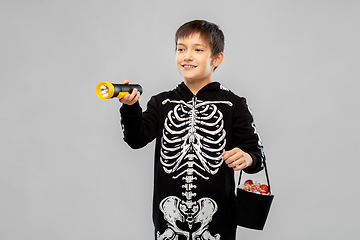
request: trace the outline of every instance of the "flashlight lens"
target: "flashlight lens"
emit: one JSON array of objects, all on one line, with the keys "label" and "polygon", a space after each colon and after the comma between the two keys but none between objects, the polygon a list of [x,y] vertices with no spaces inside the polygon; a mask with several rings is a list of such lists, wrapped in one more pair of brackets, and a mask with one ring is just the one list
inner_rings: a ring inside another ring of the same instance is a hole
[{"label": "flashlight lens", "polygon": [[107,85],[105,84],[104,84],[100,86],[100,93],[103,97],[107,97],[109,93],[109,89]]}]

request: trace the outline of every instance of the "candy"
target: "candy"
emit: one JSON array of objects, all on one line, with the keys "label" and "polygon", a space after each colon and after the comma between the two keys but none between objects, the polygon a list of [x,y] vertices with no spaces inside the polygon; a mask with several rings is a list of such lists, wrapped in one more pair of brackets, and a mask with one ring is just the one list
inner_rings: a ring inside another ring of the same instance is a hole
[{"label": "candy", "polygon": [[251,185],[247,184],[245,184],[243,188],[243,190],[247,191],[251,190]]},{"label": "candy", "polygon": [[250,179],[249,179],[245,181],[244,184],[239,186],[239,188],[243,189],[243,190],[259,194],[265,195],[269,195],[269,189],[267,185],[265,184],[261,184],[257,182],[255,182]]},{"label": "candy", "polygon": [[250,189],[251,189],[252,192],[254,192],[258,191],[258,187],[255,183],[254,185],[252,185]]},{"label": "candy", "polygon": [[246,180],[244,184],[246,184],[253,185],[253,181],[251,179],[247,179],[249,180]]},{"label": "candy", "polygon": [[267,185],[265,184],[263,184],[261,185],[259,191],[260,189],[262,193],[268,193],[269,190]]}]

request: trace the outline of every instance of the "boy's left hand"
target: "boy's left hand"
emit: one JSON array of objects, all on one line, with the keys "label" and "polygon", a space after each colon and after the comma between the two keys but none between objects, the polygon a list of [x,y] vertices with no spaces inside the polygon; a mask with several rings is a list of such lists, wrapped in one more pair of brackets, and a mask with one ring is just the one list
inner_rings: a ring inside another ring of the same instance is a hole
[{"label": "boy's left hand", "polygon": [[234,171],[239,171],[243,169],[252,165],[253,161],[250,155],[247,153],[236,147],[231,150],[223,152],[222,155],[222,157],[225,162],[228,166],[228,167],[233,168]]}]

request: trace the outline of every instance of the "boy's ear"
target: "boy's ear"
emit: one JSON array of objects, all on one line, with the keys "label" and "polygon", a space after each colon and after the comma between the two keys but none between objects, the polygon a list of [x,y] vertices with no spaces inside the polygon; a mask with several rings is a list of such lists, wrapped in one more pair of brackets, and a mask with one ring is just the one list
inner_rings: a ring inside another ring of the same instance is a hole
[{"label": "boy's ear", "polygon": [[222,63],[224,56],[223,52],[218,53],[213,59],[212,62],[214,67],[217,67]]}]

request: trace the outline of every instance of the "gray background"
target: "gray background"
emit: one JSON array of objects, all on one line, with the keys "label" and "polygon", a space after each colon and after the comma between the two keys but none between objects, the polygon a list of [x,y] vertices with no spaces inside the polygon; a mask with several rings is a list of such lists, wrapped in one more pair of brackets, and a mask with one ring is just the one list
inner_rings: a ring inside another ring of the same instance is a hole
[{"label": "gray background", "polygon": [[100,100],[95,96],[94,87],[100,81],[120,82],[125,78],[142,85],[145,90],[140,101],[143,106],[153,94],[174,88],[182,79],[175,68],[174,33],[181,24],[193,19],[205,19],[219,24],[226,36],[225,60],[215,73],[213,77],[238,94],[247,97],[264,144],[275,198],[264,232],[238,228],[239,239],[295,239],[357,239],[360,212],[358,203],[359,193],[359,111],[360,1],[311,0],[299,1],[284,0],[200,1],[120,1],[110,0],[4,1],[0,3],[1,50],[0,55],[1,102],[0,201],[0,238],[5,240],[152,239],[153,229],[151,220],[153,164],[153,143],[141,150],[132,150],[122,140],[118,110],[120,103],[116,100]]}]

